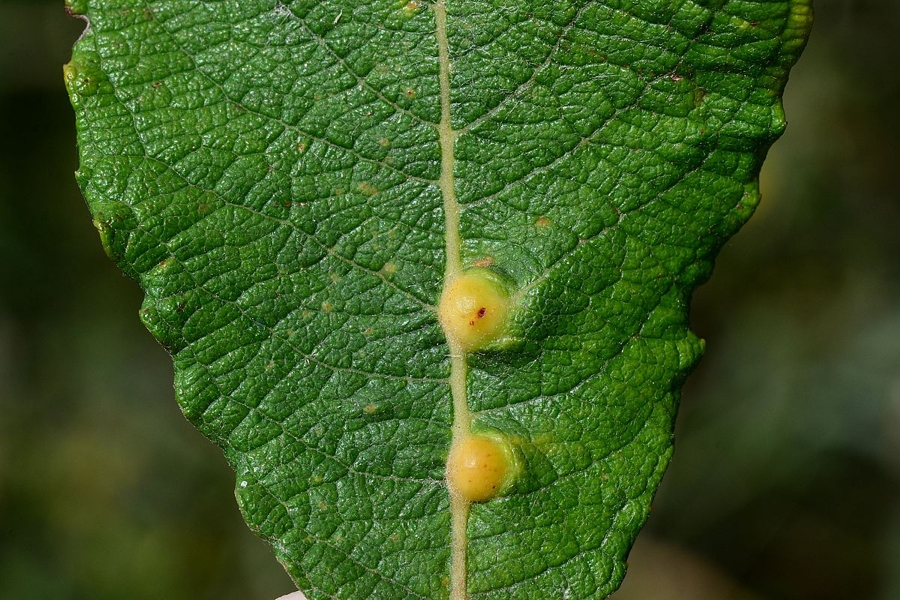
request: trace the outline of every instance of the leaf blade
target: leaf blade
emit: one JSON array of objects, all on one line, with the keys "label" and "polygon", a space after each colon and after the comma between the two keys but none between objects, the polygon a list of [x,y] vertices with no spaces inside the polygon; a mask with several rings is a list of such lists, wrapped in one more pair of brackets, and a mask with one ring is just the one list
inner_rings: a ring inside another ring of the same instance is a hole
[{"label": "leaf blade", "polygon": [[[500,431],[514,441],[525,471],[505,497],[471,507],[468,532],[469,593],[474,598],[603,596],[615,590],[624,574],[624,561],[671,454],[671,431],[681,383],[703,350],[686,325],[690,291],[709,275],[717,248],[748,218],[759,198],[755,180],[766,149],[784,128],[778,95],[807,35],[809,11],[805,2],[566,3],[492,7],[483,3],[451,2],[447,5],[449,119],[441,108],[440,46],[432,9],[416,4],[172,2],[106,2],[85,7],[92,27],[76,48],[67,77],[79,124],[80,182],[109,254],[147,290],[141,319],[175,357],[177,397],[187,417],[224,450],[238,477],[237,498],[250,526],[270,541],[291,575],[311,597],[446,598],[450,592],[450,506],[442,471],[451,439],[450,360],[433,310],[444,281],[447,193],[458,195],[462,264],[491,264],[519,287],[513,347],[470,356],[466,381],[475,429]],[[449,147],[441,142],[440,123],[452,124],[453,185],[440,187]]]}]

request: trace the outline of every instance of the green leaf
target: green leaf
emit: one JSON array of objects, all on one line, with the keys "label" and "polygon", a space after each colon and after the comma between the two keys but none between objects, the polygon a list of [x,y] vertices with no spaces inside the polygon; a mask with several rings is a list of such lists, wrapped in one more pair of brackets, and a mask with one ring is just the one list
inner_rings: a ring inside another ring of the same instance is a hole
[{"label": "green leaf", "polygon": [[[626,559],[668,461],[680,386],[703,352],[703,343],[688,328],[689,293],[710,275],[717,250],[748,218],[759,201],[757,175],[767,149],[785,128],[779,96],[811,26],[810,0],[648,0],[475,2],[470,0],[341,2],[254,0],[74,0],[69,9],[90,21],[65,75],[77,119],[81,186],[108,254],[147,291],[140,318],[174,357],[177,398],[187,418],[224,451],[237,476],[236,497],[249,525],[272,544],[278,558],[310,599],[573,599],[605,597],[619,587]],[[443,288],[474,265],[511,304],[499,338],[467,345],[444,336],[436,310]],[[444,476],[448,451],[472,431],[496,441],[506,462],[499,496],[476,504],[448,491]]]}]

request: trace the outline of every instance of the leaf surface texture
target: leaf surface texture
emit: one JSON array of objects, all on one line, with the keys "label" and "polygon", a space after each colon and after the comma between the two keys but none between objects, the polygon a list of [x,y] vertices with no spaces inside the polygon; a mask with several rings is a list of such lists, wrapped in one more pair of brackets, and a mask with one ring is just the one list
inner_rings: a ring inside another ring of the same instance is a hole
[{"label": "leaf surface texture", "polygon": [[[75,0],[70,8],[90,21],[65,73],[77,119],[80,165],[77,176],[108,254],[146,290],[141,319],[174,357],[177,398],[187,418],[220,447],[235,470],[237,500],[250,526],[271,543],[279,559],[311,600],[327,598],[528,600],[602,598],[619,587],[628,555],[668,461],[680,385],[702,354],[703,344],[687,327],[689,294],[710,275],[717,250],[749,217],[759,200],[757,176],[767,149],[785,128],[779,95],[808,35],[812,9],[807,1],[667,0],[526,2],[343,2]],[[454,358],[435,313],[447,276],[474,265],[491,270],[509,284],[513,303],[505,344]],[[498,498],[470,506],[457,533],[443,470],[454,432],[453,376],[461,383],[472,431],[504,436],[515,455],[517,475]],[[464,540],[465,590],[454,582],[460,539]]]}]

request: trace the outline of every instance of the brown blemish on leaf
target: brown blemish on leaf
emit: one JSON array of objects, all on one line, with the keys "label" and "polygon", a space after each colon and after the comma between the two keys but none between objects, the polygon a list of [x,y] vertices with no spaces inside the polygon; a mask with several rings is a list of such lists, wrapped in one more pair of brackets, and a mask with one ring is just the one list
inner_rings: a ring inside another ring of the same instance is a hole
[{"label": "brown blemish on leaf", "polygon": [[369,182],[362,182],[358,185],[358,189],[364,194],[368,196],[373,196],[379,192],[378,188]]}]

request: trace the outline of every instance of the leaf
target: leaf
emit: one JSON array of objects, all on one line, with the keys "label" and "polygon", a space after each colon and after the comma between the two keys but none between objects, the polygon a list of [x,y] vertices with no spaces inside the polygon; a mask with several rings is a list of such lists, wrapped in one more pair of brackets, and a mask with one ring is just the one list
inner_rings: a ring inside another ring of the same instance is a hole
[{"label": "leaf", "polygon": [[[310,598],[532,599],[605,597],[619,587],[630,550],[670,456],[679,388],[704,348],[687,324],[689,293],[709,276],[717,250],[748,218],[759,201],[757,175],[766,150],[785,128],[779,94],[807,36],[812,11],[808,0],[607,0],[603,2],[345,2],[73,0],[70,10],[90,21],[65,74],[77,118],[81,185],[108,254],[147,291],[140,318],[174,357],[177,398],[187,418],[222,449],[237,474],[236,497],[249,525],[272,544],[279,560]],[[442,293],[465,272],[483,278],[505,312],[496,332],[471,344],[444,335],[436,310]],[[493,499],[472,503],[447,489],[444,472],[451,445],[470,438],[470,431],[490,441],[498,467]]]}]

